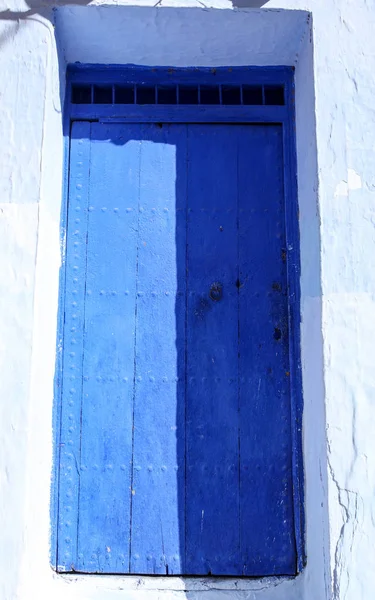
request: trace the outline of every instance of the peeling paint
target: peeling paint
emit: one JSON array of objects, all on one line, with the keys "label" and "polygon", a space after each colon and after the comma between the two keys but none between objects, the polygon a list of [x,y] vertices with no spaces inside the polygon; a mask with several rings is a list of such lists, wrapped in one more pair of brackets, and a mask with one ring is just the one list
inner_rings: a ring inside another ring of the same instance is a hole
[{"label": "peeling paint", "polygon": [[347,197],[350,191],[358,190],[362,188],[362,181],[360,175],[353,169],[348,168],[348,172],[347,179],[341,181],[336,187],[335,193],[335,197],[339,197],[342,196]]}]

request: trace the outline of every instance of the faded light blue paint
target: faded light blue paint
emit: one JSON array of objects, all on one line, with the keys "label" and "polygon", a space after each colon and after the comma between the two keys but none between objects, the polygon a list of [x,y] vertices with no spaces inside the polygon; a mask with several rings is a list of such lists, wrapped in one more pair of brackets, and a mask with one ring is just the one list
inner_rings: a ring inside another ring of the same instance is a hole
[{"label": "faded light blue paint", "polygon": [[77,122],[72,125],[67,248],[57,565],[60,571],[115,573],[255,576],[295,574],[297,566],[293,496],[293,460],[290,380],[287,251],[285,220],[284,141],[282,125],[126,124]]}]

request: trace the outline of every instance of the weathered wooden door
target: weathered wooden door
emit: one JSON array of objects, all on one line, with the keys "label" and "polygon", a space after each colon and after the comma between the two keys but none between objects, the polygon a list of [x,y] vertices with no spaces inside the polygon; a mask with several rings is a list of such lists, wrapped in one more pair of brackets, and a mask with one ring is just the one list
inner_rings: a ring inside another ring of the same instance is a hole
[{"label": "weathered wooden door", "polygon": [[85,572],[253,576],[296,573],[292,493],[292,449],[289,381],[288,312],[285,241],[282,126],[275,125],[109,124],[75,122],[72,128],[66,267],[59,509],[58,562],[60,570]]}]

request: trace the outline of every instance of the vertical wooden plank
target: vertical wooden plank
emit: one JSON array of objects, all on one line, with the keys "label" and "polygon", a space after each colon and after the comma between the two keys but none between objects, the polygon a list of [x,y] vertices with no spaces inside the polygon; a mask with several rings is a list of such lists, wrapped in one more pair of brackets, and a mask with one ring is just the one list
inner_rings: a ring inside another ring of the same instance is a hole
[{"label": "vertical wooden plank", "polygon": [[186,441],[187,478],[186,485],[186,527],[187,573],[192,574],[232,575],[239,573],[239,477],[238,434],[239,429],[238,408],[238,303],[236,282],[238,277],[237,222],[237,128],[232,126],[188,125],[188,163],[187,304],[187,350]]},{"label": "vertical wooden plank", "polygon": [[184,392],[185,354],[185,278],[186,256],[185,221],[186,185],[186,127],[177,125],[143,125],[140,129],[141,148],[140,187],[138,214],[137,297],[134,427],[131,544],[131,573],[172,574],[183,572],[185,507],[184,500]]},{"label": "vertical wooden plank", "polygon": [[239,243],[240,285],[239,289],[240,323],[239,350],[240,385],[241,469],[240,474],[241,562],[244,575],[294,574],[296,570],[292,499],[292,459],[291,440],[288,339],[288,298],[286,264],[282,134],[281,125],[244,127],[239,140]]},{"label": "vertical wooden plank", "polygon": [[57,565],[59,571],[69,571],[76,566],[78,509],[78,496],[79,476],[81,392],[84,316],[84,306],[86,255],[87,218],[90,178],[90,137],[91,123],[76,122],[71,125],[70,166],[68,204],[66,268],[65,283],[65,307],[62,382],[60,447],[57,552]]},{"label": "vertical wooden plank", "polygon": [[138,137],[139,125],[128,126],[92,124],[90,198],[88,210],[87,269],[85,295],[85,315],[81,431],[82,442],[81,451],[79,498],[78,554],[77,569],[87,572],[127,572],[129,568],[130,506],[135,320],[136,260],[136,230],[139,189],[140,145]]}]

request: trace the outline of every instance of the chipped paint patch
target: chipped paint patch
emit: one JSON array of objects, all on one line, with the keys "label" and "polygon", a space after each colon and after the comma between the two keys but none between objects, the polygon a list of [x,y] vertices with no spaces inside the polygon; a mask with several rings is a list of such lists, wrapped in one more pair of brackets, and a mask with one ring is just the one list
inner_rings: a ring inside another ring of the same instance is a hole
[{"label": "chipped paint patch", "polygon": [[348,172],[347,179],[339,182],[336,187],[335,192],[335,197],[347,197],[351,191],[362,189],[362,181],[360,175],[353,169],[348,168]]}]

